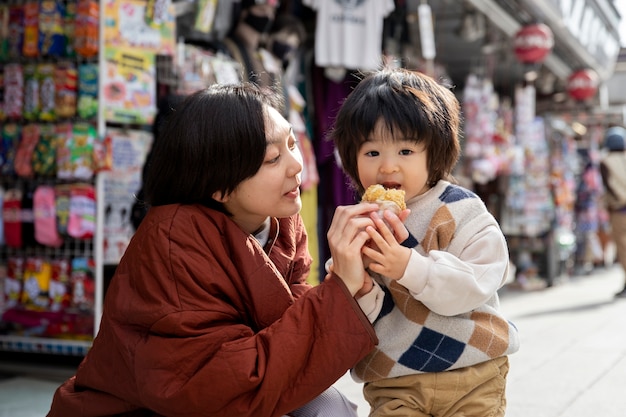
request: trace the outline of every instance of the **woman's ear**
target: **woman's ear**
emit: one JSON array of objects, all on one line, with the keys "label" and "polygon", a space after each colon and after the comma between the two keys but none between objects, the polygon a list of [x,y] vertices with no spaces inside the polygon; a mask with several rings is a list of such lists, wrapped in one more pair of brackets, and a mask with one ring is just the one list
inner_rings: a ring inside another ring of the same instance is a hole
[{"label": "woman's ear", "polygon": [[212,194],[212,198],[217,201],[222,203],[226,203],[229,199],[229,195],[225,195],[222,191],[216,191]]}]

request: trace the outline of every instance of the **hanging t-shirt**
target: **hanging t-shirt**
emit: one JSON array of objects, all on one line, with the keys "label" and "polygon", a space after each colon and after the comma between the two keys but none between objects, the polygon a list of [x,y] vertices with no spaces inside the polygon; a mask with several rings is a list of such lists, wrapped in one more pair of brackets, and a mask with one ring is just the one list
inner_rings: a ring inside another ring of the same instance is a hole
[{"label": "hanging t-shirt", "polygon": [[381,64],[383,25],[384,18],[392,12],[395,8],[394,0],[302,0],[304,4],[317,11],[315,41],[315,64],[321,67],[340,67],[349,69],[372,70],[379,68]]}]

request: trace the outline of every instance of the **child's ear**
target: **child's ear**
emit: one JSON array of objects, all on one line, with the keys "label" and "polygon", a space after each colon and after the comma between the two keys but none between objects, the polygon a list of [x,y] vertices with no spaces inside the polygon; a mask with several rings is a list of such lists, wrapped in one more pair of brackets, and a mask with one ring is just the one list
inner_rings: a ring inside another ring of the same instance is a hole
[{"label": "child's ear", "polygon": [[225,195],[222,191],[216,191],[212,194],[212,198],[217,201],[222,203],[226,203],[229,199],[229,195]]}]

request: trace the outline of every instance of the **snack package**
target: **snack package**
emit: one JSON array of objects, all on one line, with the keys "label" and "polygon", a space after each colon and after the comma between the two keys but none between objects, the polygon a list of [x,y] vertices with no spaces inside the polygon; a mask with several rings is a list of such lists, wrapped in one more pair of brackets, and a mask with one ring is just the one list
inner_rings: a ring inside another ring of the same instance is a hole
[{"label": "snack package", "polygon": [[8,28],[9,32],[8,43],[8,55],[11,60],[22,58],[22,53],[24,34],[24,6],[20,4],[14,4],[9,6],[9,17]]},{"label": "snack package", "polygon": [[52,270],[50,262],[47,261],[40,257],[28,257],[24,265],[24,275],[21,299],[21,303],[26,309],[42,311],[48,309],[49,305],[49,289]]},{"label": "snack package", "polygon": [[8,52],[9,46],[9,6],[5,4],[0,4],[0,62],[6,62],[9,58]]},{"label": "snack package", "polygon": [[10,256],[7,260],[7,269],[4,284],[4,298],[5,296],[4,304],[6,309],[17,307],[20,303],[24,271],[24,259],[16,256]]},{"label": "snack package", "polygon": [[92,239],[95,232],[96,224],[96,205],[95,188],[90,184],[73,184],[70,191],[69,210],[69,217],[67,231],[70,236],[76,239]]},{"label": "snack package", "polygon": [[24,104],[24,69],[21,64],[13,63],[9,63],[4,66],[4,107],[5,117],[9,119],[18,119],[22,117]]},{"label": "snack package", "polygon": [[56,222],[58,233],[63,236],[69,236],[67,230],[70,212],[70,204],[71,184],[58,184],[54,186],[55,190],[55,206]]},{"label": "snack package", "polygon": [[78,66],[78,96],[77,111],[80,118],[87,119],[91,119],[97,116],[98,110],[98,65],[94,63],[85,63]]},{"label": "snack package", "polygon": [[66,309],[71,306],[71,292],[70,273],[71,275],[70,260],[62,258],[52,260],[51,264],[52,270],[49,290],[50,306],[50,310],[54,312],[64,311]]},{"label": "snack package", "polygon": [[14,167],[16,174],[21,177],[28,178],[33,177],[34,173],[32,163],[35,148],[39,140],[40,134],[40,125],[32,123],[22,127],[21,139],[18,145],[15,156]]},{"label": "snack package", "polygon": [[23,55],[30,58],[39,56],[39,1],[31,0],[25,3],[23,7],[24,13],[24,35],[22,49]]},{"label": "snack package", "polygon": [[93,259],[87,258],[75,258],[72,260],[71,273],[72,297],[72,307],[76,308],[82,311],[93,311],[95,300],[94,262]]},{"label": "snack package", "polygon": [[94,57],[98,54],[99,29],[99,2],[92,0],[78,0],[76,11],[76,22],[74,30],[74,48],[79,56],[87,58]]},{"label": "snack package", "polygon": [[39,50],[42,56],[63,56],[66,51],[65,45],[66,39],[63,26],[64,22],[63,16],[65,8],[63,4],[60,0],[41,0],[39,16]]},{"label": "snack package", "polygon": [[15,174],[14,166],[15,156],[19,142],[21,133],[20,132],[20,125],[13,123],[7,123],[2,128],[0,143],[0,174],[10,176]]},{"label": "snack package", "polygon": [[50,185],[39,185],[35,191],[33,199],[34,221],[34,235],[37,242],[42,245],[52,247],[59,247],[64,243],[58,232],[56,221],[56,204],[54,187]]},{"label": "snack package", "polygon": [[55,64],[39,64],[37,68],[37,77],[39,81],[39,98],[40,110],[38,116],[41,121],[51,122],[56,120],[56,97]]},{"label": "snack package", "polygon": [[75,117],[77,110],[78,84],[78,71],[75,65],[69,61],[57,64],[54,71],[55,89],[55,109],[57,117],[61,119]]},{"label": "snack package", "polygon": [[40,127],[40,133],[38,142],[34,150],[32,160],[33,171],[38,175],[50,177],[55,175],[56,171],[56,145],[57,139],[56,126],[49,124],[42,124]]},{"label": "snack package", "polygon": [[40,81],[37,72],[37,64],[26,64],[24,67],[24,101],[23,116],[26,120],[33,121],[37,120],[41,109],[40,98]]},{"label": "snack package", "polygon": [[21,248],[23,244],[22,235],[22,201],[23,193],[21,189],[17,188],[7,188],[4,193],[2,211],[3,209],[2,217],[5,242],[6,246],[14,248]]}]

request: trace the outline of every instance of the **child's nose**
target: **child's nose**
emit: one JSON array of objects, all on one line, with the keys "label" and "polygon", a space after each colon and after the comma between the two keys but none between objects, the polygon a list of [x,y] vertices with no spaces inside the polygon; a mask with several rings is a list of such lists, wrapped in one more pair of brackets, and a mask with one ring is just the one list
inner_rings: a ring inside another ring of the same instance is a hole
[{"label": "child's nose", "polygon": [[387,157],[382,160],[380,167],[380,172],[383,173],[391,173],[396,171],[398,166],[395,160],[396,159],[391,157]]}]

